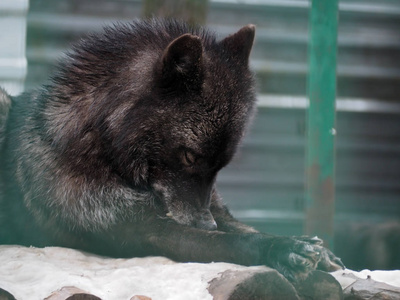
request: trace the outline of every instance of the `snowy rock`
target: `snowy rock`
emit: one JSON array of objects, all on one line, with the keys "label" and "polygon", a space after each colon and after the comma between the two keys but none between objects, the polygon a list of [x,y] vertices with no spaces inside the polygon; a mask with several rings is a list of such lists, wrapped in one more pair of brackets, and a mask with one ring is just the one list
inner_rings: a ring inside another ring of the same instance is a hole
[{"label": "snowy rock", "polygon": [[[129,259],[114,259],[101,257],[75,250],[55,247],[41,248],[30,248],[18,246],[0,246],[0,288],[10,293],[18,300],[42,299],[55,300],[101,299],[103,300],[114,299],[118,300],[199,299],[231,300],[236,299],[318,299],[322,294],[325,299],[341,299],[342,288],[333,277],[326,273],[317,271],[309,276],[307,280],[294,286],[275,270],[264,266],[247,267],[226,263],[176,263],[168,259],[161,257],[133,258]],[[14,299],[9,295],[1,299]]]},{"label": "snowy rock", "polygon": [[376,271],[364,270],[360,272],[349,270],[345,270],[343,271],[337,271],[332,274],[340,283],[343,289],[344,297],[345,300],[369,299],[380,300],[396,300],[400,299],[400,270],[388,271]]}]

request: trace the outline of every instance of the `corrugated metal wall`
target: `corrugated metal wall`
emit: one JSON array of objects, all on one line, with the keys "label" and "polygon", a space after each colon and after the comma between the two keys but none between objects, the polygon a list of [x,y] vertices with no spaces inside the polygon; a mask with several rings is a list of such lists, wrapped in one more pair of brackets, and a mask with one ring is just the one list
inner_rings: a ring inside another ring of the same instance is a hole
[{"label": "corrugated metal wall", "polygon": [[0,30],[0,86],[12,95],[18,95],[24,90],[24,80],[26,75],[27,63],[25,55],[26,25],[26,15],[28,8],[28,0],[2,0],[0,3]]},{"label": "corrugated metal wall", "polygon": [[[241,150],[230,166],[221,172],[218,181],[220,192],[237,216],[261,229],[284,234],[302,234],[304,189],[305,121],[306,98],[308,2],[300,0],[284,0],[280,1],[264,0],[218,0],[211,2],[207,23],[224,36],[249,23],[257,24],[257,36],[251,62],[259,80],[260,104],[258,114]],[[338,76],[337,154],[337,220],[341,222],[358,220],[376,221],[400,217],[400,0],[366,1],[340,1]],[[97,30],[104,24],[116,20],[127,20],[141,16],[141,1],[82,0],[66,1],[32,0],[28,16],[27,53],[29,65],[26,87],[31,88],[43,83],[51,71],[53,62],[69,44],[87,31]]]}]

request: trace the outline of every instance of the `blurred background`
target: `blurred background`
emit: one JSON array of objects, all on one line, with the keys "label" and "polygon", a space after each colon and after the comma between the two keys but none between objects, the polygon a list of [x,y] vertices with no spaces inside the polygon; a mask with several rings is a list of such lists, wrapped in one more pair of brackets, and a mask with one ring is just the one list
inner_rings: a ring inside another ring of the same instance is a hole
[{"label": "blurred background", "polygon": [[[310,2],[302,0],[58,0],[30,0],[12,0],[0,0],[0,84],[13,94],[32,89],[46,82],[54,69],[55,62],[72,43],[89,32],[101,30],[102,26],[118,21],[126,21],[150,15],[179,17],[193,23],[202,23],[217,31],[221,38],[238,30],[241,26],[251,23],[257,25],[256,40],[251,59],[251,65],[258,79],[258,112],[250,131],[234,161],[220,173],[217,183],[220,193],[236,217],[262,231],[286,235],[302,235],[304,226],[306,129],[307,94],[306,87],[308,67],[307,56],[309,15]],[[341,0],[339,4],[339,19],[337,81],[335,226],[335,251],[351,269],[400,269],[400,0]]]}]

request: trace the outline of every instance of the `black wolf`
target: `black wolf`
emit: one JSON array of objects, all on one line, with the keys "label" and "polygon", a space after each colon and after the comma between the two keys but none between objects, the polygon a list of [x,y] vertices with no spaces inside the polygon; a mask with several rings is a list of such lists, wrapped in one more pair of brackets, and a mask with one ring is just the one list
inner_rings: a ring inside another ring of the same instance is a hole
[{"label": "black wolf", "polygon": [[0,182],[1,194],[0,243],[42,246],[55,245],[76,248],[100,254],[119,257],[161,255],[180,261],[210,262],[221,261],[249,265],[264,264],[275,268],[291,280],[304,275],[318,266],[328,271],[342,267],[340,260],[322,246],[320,239],[281,237],[263,234],[235,220],[221,200],[215,188],[216,174],[231,160],[253,113],[256,100],[253,75],[249,69],[248,62],[256,29],[252,24],[221,40],[208,30],[174,21],[148,20],[105,28],[103,32],[91,35],[79,42],[68,54],[49,83],[36,91],[13,98],[1,92],[0,102],[1,164]]}]

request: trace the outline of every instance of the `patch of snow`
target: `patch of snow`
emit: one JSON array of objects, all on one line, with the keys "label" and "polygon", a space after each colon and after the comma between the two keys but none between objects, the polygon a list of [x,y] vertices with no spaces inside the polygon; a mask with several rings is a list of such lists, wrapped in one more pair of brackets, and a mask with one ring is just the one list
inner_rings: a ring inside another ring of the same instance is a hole
[{"label": "patch of snow", "polygon": [[8,291],[18,299],[43,299],[47,297],[53,292],[65,286],[73,286],[104,299],[129,299],[135,295],[143,295],[149,297],[153,300],[164,299],[213,299],[207,289],[209,281],[219,276],[218,274],[226,270],[240,270],[246,267],[225,263],[213,263],[209,264],[193,263],[176,263],[166,258],[160,257],[135,258],[127,259],[114,259],[101,257],[75,250],[55,247],[39,248],[15,246],[0,246],[0,287]]}]

